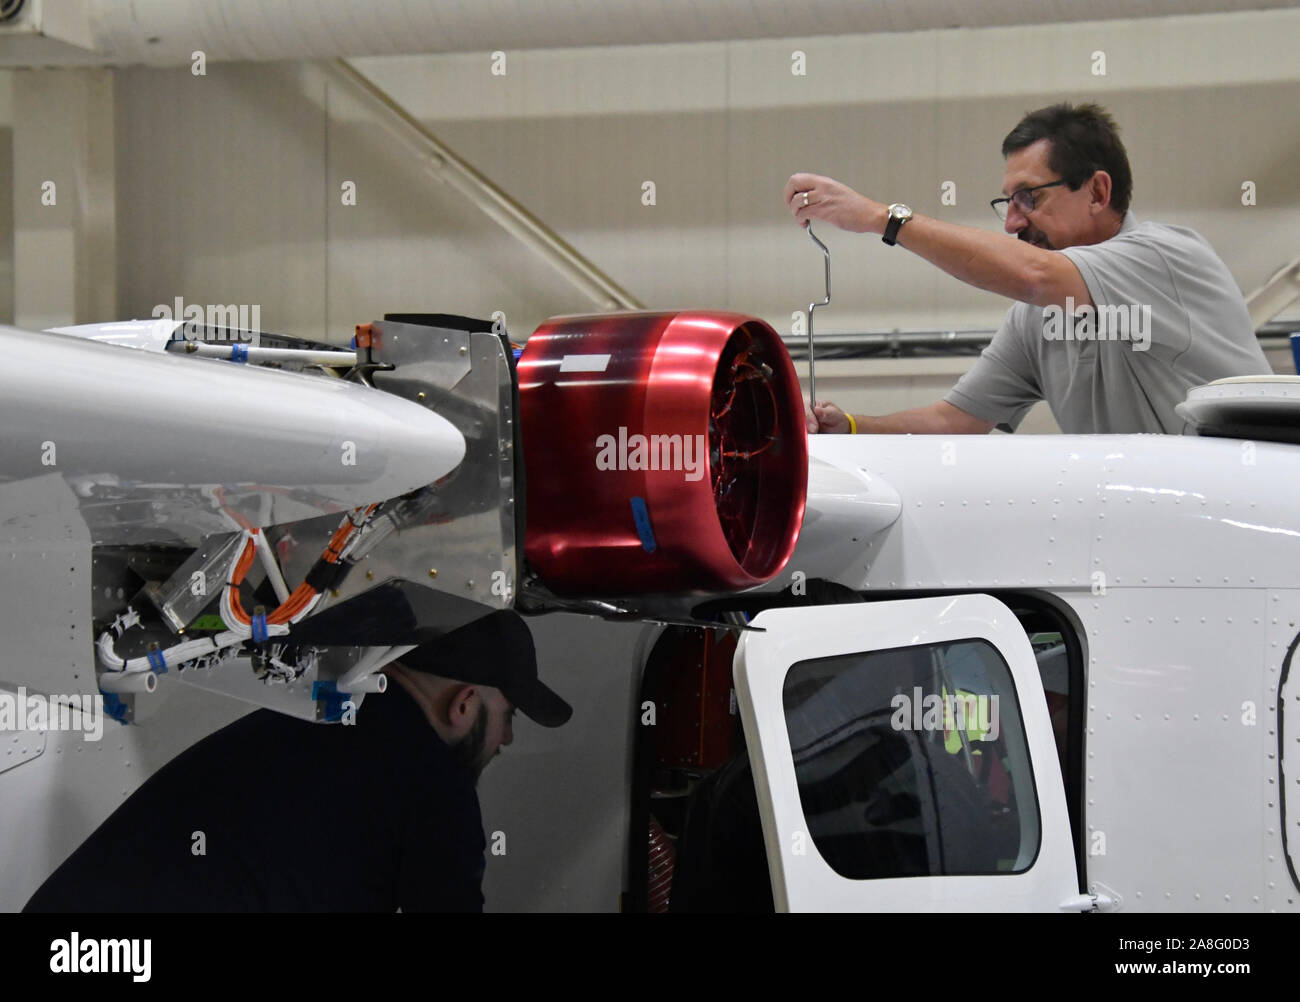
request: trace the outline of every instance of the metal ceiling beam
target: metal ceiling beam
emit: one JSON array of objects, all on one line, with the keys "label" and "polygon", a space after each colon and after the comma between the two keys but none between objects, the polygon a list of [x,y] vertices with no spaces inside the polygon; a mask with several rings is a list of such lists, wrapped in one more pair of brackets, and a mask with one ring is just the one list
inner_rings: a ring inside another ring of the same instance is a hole
[{"label": "metal ceiling beam", "polygon": [[328,81],[356,97],[375,112],[379,122],[413,151],[434,176],[452,186],[471,203],[545,261],[582,292],[601,310],[644,309],[644,305],[554,231],[455,152],[408,112],[386,92],[344,59],[322,64]]},{"label": "metal ceiling beam", "polygon": [[1300,297],[1300,258],[1296,258],[1276,272],[1261,286],[1247,296],[1246,301],[1252,322],[1258,327],[1270,321]]}]

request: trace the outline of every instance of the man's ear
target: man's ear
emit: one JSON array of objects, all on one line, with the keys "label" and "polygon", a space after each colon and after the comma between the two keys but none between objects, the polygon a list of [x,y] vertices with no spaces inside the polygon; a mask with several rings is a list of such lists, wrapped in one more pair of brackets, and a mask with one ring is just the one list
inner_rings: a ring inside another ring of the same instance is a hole
[{"label": "man's ear", "polygon": [[1090,209],[1094,214],[1102,211],[1109,207],[1112,191],[1112,179],[1108,172],[1101,170],[1097,170],[1090,179],[1088,183],[1090,192]]},{"label": "man's ear", "polygon": [[482,701],[482,696],[478,688],[472,685],[463,685],[453,688],[447,707],[448,723],[454,739],[458,739],[468,733],[477,718]]}]

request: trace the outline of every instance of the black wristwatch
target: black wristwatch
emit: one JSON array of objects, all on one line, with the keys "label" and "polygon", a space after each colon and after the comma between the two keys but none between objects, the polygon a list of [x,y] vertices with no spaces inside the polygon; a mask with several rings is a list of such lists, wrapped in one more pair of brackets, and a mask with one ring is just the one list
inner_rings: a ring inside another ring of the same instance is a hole
[{"label": "black wristwatch", "polygon": [[889,220],[881,240],[886,244],[892,246],[896,244],[897,235],[903,224],[910,220],[913,216],[913,212],[910,207],[902,203],[895,203],[888,206]]}]

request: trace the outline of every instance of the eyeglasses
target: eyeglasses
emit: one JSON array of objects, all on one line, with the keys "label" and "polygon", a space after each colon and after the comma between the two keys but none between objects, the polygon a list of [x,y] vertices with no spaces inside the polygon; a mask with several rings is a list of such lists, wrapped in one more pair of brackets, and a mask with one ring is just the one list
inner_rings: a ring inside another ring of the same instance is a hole
[{"label": "eyeglasses", "polygon": [[991,200],[990,205],[1001,220],[1005,221],[1007,217],[1009,204],[1013,202],[1020,211],[1025,214],[1033,212],[1036,207],[1036,200],[1033,193],[1040,190],[1066,184],[1066,180],[1059,180],[1041,185],[1018,190],[1008,197],[1001,197]]}]

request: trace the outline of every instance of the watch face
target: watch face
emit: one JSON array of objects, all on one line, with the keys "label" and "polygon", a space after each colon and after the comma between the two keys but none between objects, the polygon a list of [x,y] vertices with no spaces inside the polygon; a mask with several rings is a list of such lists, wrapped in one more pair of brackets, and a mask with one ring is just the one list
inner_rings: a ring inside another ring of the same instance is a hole
[{"label": "watch face", "polygon": [[888,208],[889,222],[882,237],[885,243],[892,246],[896,244],[896,238],[899,231],[904,224],[913,217],[912,209],[903,203],[893,203]]}]

